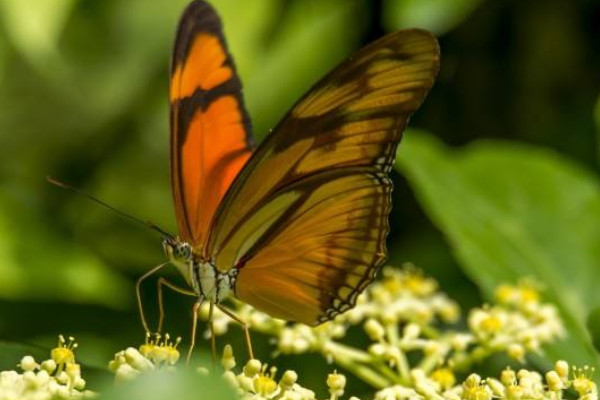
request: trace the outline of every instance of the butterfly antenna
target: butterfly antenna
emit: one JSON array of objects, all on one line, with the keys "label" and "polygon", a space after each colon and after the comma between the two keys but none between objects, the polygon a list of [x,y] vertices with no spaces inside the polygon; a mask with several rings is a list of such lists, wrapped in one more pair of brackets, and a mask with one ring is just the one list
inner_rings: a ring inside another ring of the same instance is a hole
[{"label": "butterfly antenna", "polygon": [[65,183],[57,180],[49,176],[46,176],[46,180],[50,183],[54,185],[64,189],[69,190],[79,195],[81,195],[96,203],[109,209],[123,217],[150,228],[151,229],[158,232],[162,235],[168,238],[174,239],[174,236],[151,222],[142,220],[132,215],[126,213],[93,196],[86,192],[82,190]]}]

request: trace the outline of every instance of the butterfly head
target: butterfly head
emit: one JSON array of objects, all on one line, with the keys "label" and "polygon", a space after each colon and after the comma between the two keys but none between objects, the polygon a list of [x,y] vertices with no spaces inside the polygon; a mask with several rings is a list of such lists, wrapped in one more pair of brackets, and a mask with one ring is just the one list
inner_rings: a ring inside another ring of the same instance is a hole
[{"label": "butterfly head", "polygon": [[169,260],[176,264],[188,264],[193,261],[193,256],[192,249],[189,243],[181,241],[177,238],[173,237],[168,237],[163,240],[163,248]]}]

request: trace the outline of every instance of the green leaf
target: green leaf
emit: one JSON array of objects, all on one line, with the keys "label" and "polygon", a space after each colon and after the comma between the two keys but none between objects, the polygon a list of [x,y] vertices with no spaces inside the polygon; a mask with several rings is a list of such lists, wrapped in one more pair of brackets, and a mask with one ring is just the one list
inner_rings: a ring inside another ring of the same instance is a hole
[{"label": "green leaf", "polygon": [[592,340],[596,350],[600,352],[600,308],[596,308],[590,312],[587,326],[592,336]]},{"label": "green leaf", "polygon": [[481,0],[388,0],[384,2],[383,21],[385,27],[390,31],[409,28],[417,27],[429,29],[439,35],[444,33],[450,30],[459,24],[470,15],[473,10],[480,4]]},{"label": "green leaf", "polygon": [[431,136],[410,132],[398,155],[397,167],[404,173],[413,187],[421,204],[431,219],[445,235],[460,265],[490,299],[496,286],[503,282],[514,282],[523,277],[532,277],[545,287],[544,297],[559,306],[569,334],[565,340],[546,349],[550,360],[565,358],[570,362],[600,367],[600,357],[594,350],[586,324],[591,311],[600,306],[598,287],[600,280],[600,191],[597,177],[550,151],[525,145],[499,141],[480,141],[460,149],[449,149]]},{"label": "green leaf", "polygon": [[18,0],[0,0],[0,16],[8,34],[15,46],[34,63],[42,63],[57,55],[57,42],[68,18],[77,0],[29,0],[25,2]]},{"label": "green leaf", "polygon": [[149,400],[163,400],[167,399],[188,400],[207,399],[216,400],[237,398],[234,391],[219,375],[204,376],[193,370],[185,370],[169,371],[161,370],[143,374],[133,381],[117,385],[111,385],[102,390],[99,399],[122,400],[140,399]]},{"label": "green leaf", "polygon": [[47,350],[40,347],[5,341],[0,341],[0,371],[11,370],[16,370],[18,365],[23,357],[27,355],[33,356],[38,362],[41,360],[47,359],[49,353]]},{"label": "green leaf", "polygon": [[[49,227],[43,225],[44,219],[34,214],[27,214],[24,210],[33,211],[8,200],[10,196],[5,195],[0,203],[0,295],[2,299],[56,300],[74,303],[102,304],[116,308],[124,308],[133,302],[133,289],[125,277],[112,270],[93,254],[74,247],[70,242],[61,238]],[[6,194],[6,190],[0,190],[0,194]],[[18,209],[20,213],[13,212]]]}]

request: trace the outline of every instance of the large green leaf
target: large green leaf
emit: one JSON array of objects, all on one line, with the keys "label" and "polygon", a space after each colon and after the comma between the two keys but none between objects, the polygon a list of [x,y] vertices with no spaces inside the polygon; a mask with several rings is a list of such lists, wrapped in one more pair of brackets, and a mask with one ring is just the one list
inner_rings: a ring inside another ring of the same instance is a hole
[{"label": "large green leaf", "polygon": [[24,356],[33,356],[38,361],[43,360],[48,358],[48,351],[40,347],[4,341],[0,341],[0,371],[11,370],[16,370],[18,365]]},{"label": "large green leaf", "polygon": [[431,30],[437,34],[442,34],[450,30],[464,21],[481,2],[481,0],[386,0],[384,3],[383,22],[388,30],[392,30],[416,27],[426,28]]},{"label": "large green leaf", "polygon": [[574,363],[600,366],[600,358],[592,346],[592,339],[586,327],[591,312],[600,306],[598,287],[600,280],[600,189],[598,178],[549,150],[500,141],[480,141],[460,149],[449,149],[431,136],[410,132],[399,153],[397,167],[404,173],[416,192],[418,199],[431,219],[445,235],[463,269],[481,288],[488,297],[492,295],[494,288],[501,282],[514,282],[522,277],[532,277],[544,285],[546,298],[556,303],[561,311],[568,330],[568,338],[546,350],[550,359],[565,358]]}]

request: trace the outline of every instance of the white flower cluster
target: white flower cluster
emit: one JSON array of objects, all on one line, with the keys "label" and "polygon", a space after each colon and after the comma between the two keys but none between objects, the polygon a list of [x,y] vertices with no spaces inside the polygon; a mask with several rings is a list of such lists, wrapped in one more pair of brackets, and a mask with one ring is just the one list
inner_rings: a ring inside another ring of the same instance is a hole
[{"label": "white flower cluster", "polygon": [[542,344],[556,340],[564,335],[564,328],[555,306],[540,302],[538,290],[530,283],[523,281],[516,286],[502,285],[496,291],[496,305],[474,309],[469,313],[468,324],[475,340],[482,345],[497,352],[504,351],[512,358],[523,362],[526,352],[540,352]]},{"label": "white flower cluster", "polygon": [[114,360],[110,361],[108,367],[111,372],[115,373],[115,381],[127,381],[135,378],[141,373],[159,368],[171,368],[179,360],[180,354],[177,347],[181,340],[179,337],[173,343],[167,333],[165,336],[146,334],[146,342],[137,349],[132,347],[126,349],[115,354]]},{"label": "white flower cluster", "polygon": [[68,400],[90,398],[96,396],[92,391],[85,390],[86,382],[81,376],[81,366],[75,362],[73,351],[77,346],[72,337],[67,343],[60,335],[58,347],[52,350],[51,358],[39,363],[31,356],[24,356],[19,365],[20,371],[13,370],[0,372],[0,400]]},{"label": "white flower cluster", "polygon": [[[231,345],[226,345],[224,349],[221,364],[223,368],[222,377],[231,384],[238,394],[240,399],[247,400],[317,400],[314,392],[298,384],[298,376],[296,372],[288,370],[283,373],[278,381],[274,380],[277,373],[276,367],[269,367],[256,359],[251,359],[244,366],[241,371],[236,373],[234,370],[237,365]],[[139,350],[131,347],[116,354],[114,360],[109,363],[109,370],[115,373],[115,381],[125,381],[134,379],[143,373],[158,368],[176,369],[174,365],[179,360],[179,354],[175,347],[176,343],[170,343],[168,339],[147,340],[145,344],[141,346]],[[327,383],[330,394],[330,400],[338,400],[344,393],[346,378],[342,374],[333,373],[328,376]],[[213,369],[199,367],[197,371],[201,374],[211,374]]]},{"label": "white flower cluster", "polygon": [[[373,284],[359,297],[356,307],[333,320],[314,328],[299,324],[288,325],[241,303],[236,303],[238,317],[248,323],[251,329],[271,336],[277,353],[295,354],[309,352],[318,352],[377,389],[374,400],[491,400],[495,398],[510,400],[558,400],[568,398],[570,393],[577,393],[577,400],[598,400],[597,391],[589,369],[575,370],[570,379],[568,363],[561,361],[543,377],[539,373],[522,369],[517,372],[508,369],[502,372],[500,379],[484,379],[473,373],[462,383],[457,383],[456,373],[471,371],[472,365],[498,353],[505,353],[521,362],[527,352],[540,351],[542,344],[556,340],[565,332],[555,307],[541,302],[538,290],[530,283],[522,282],[517,285],[503,285],[498,288],[494,303],[469,311],[467,318],[468,329],[459,330],[454,324],[460,319],[460,311],[456,303],[439,291],[437,283],[411,266],[402,270],[387,268],[383,270],[383,279]],[[234,372],[236,364],[232,348],[227,345],[222,358],[223,375],[237,390],[240,398],[246,400],[316,400],[314,392],[300,385],[296,371],[286,371],[276,380],[277,370],[255,359],[250,359],[240,371]],[[160,355],[149,359],[151,351],[130,349],[118,354],[111,368],[116,371],[128,369],[127,377],[133,377],[146,369],[155,368],[157,360],[164,365],[171,365],[168,351],[177,351],[174,344],[147,341],[145,346]],[[349,327],[360,325],[371,343],[365,348],[358,348],[342,342]],[[336,400],[343,396],[346,380],[344,374],[329,374],[327,381],[331,399]],[[215,333],[224,334],[233,320],[215,308]],[[203,309],[203,317],[207,317],[208,309]]]},{"label": "white flower cluster", "polygon": [[[246,400],[316,400],[314,392],[298,384],[298,374],[294,371],[288,370],[283,373],[278,381],[274,380],[277,372],[276,366],[270,368],[256,359],[252,359],[247,362],[240,373],[235,374],[234,370],[236,363],[231,346],[227,345],[224,350],[222,360],[222,365],[225,370],[223,376],[237,391],[241,399]],[[330,396],[329,400],[338,400],[344,393],[347,378],[343,375],[336,372],[328,375],[326,382]],[[349,400],[359,400],[353,397]]]},{"label": "white flower cluster", "polygon": [[517,372],[506,368],[501,374],[500,379],[490,378],[484,380],[478,374],[472,374],[460,385],[446,387],[435,377],[427,377],[421,372],[413,371],[411,387],[396,385],[383,389],[376,393],[374,400],[490,400],[494,399],[507,400],[523,400],[527,399],[546,400],[555,400],[569,398],[564,391],[571,388],[577,395],[577,400],[598,400],[597,386],[590,378],[591,372],[588,368],[574,370],[573,378],[569,380],[569,365],[564,361],[560,361],[555,364],[554,369],[546,373],[544,378],[537,372],[523,369]]},{"label": "white flower cluster", "polygon": [[[415,370],[429,376],[444,366],[460,371],[467,371],[472,364],[498,353],[504,353],[522,362],[526,353],[540,351],[541,345],[558,339],[565,332],[557,310],[552,304],[542,303],[538,292],[532,284],[523,282],[515,286],[503,285],[498,288],[495,303],[471,311],[467,317],[468,330],[442,329],[460,320],[459,306],[439,290],[437,282],[412,266],[403,269],[383,268],[383,279],[372,284],[358,299],[355,307],[333,320],[314,328],[301,324],[287,325],[241,303],[236,303],[238,316],[249,324],[252,330],[272,336],[277,353],[296,354],[311,352],[321,353],[328,361],[333,362],[348,370],[376,388],[387,387],[395,383],[409,383],[413,381]],[[342,342],[350,326],[361,324],[372,343],[365,349],[353,347]],[[215,309],[215,334],[224,334],[233,320]],[[206,309],[202,317],[208,316]]]},{"label": "white flower cluster", "polygon": [[[227,345],[224,350],[222,361],[222,365],[225,370],[223,376],[237,391],[241,399],[254,400],[270,400],[274,399],[291,400],[315,400],[315,396],[314,392],[301,386],[297,383],[298,377],[296,372],[288,370],[283,373],[279,381],[275,380],[277,369],[272,366],[267,372],[267,365],[262,363],[256,359],[252,359],[247,362],[240,373],[236,373],[232,370],[236,367],[236,363],[231,346]],[[335,400],[342,394],[345,383],[345,378],[343,384],[331,384],[336,387],[336,396],[332,399]]]}]

